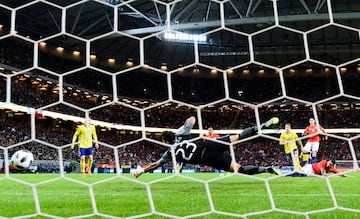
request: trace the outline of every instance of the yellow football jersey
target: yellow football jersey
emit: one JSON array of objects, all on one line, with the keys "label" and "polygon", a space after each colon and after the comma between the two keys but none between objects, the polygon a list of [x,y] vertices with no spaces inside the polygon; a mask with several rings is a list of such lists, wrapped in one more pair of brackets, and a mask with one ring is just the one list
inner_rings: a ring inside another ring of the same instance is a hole
[{"label": "yellow football jersey", "polygon": [[94,125],[89,125],[89,126],[88,130],[85,125],[80,125],[77,129],[73,136],[72,143],[74,144],[78,138],[79,146],[79,148],[91,148],[92,146],[92,139],[97,142],[98,139],[97,138],[96,130]]},{"label": "yellow football jersey", "polygon": [[281,141],[285,141],[288,143],[284,145],[284,149],[286,154],[291,153],[291,150],[297,149],[296,141],[294,140],[298,139],[298,135],[295,132],[291,131],[288,133],[284,132],[280,135],[280,139]]}]

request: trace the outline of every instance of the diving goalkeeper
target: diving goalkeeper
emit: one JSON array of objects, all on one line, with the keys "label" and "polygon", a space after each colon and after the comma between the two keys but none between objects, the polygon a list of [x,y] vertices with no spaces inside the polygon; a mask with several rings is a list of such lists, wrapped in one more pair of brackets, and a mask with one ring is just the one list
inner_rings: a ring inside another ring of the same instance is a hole
[{"label": "diving goalkeeper", "polygon": [[[186,140],[190,138],[190,132],[196,121],[196,117],[192,116],[185,121],[184,125],[180,127],[176,133],[165,131],[162,134],[162,142],[169,144],[173,144],[175,147],[175,153],[176,161],[192,164],[200,164],[209,166],[226,171],[242,173],[252,175],[267,172],[275,174],[281,174],[279,171],[271,167],[255,166],[251,165],[247,166],[243,166],[232,160],[232,159],[229,153],[230,146],[222,143],[208,140],[200,140],[192,142]],[[154,170],[168,162],[172,161],[171,151],[169,148],[162,156],[159,160],[150,164],[144,168],[138,168],[134,173],[134,177],[137,178],[142,174]],[[255,135],[258,131],[257,125],[244,129],[240,134],[232,135],[228,135],[218,138],[217,140],[230,143]],[[270,125],[277,124],[279,120],[276,116],[261,125],[261,127],[269,127]]]}]

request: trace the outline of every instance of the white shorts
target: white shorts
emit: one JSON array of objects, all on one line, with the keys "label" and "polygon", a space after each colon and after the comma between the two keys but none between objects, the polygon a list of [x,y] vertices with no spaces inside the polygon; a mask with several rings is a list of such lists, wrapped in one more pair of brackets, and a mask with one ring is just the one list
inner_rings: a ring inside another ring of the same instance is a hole
[{"label": "white shorts", "polygon": [[303,172],[307,175],[309,176],[310,175],[314,175],[314,170],[313,172],[312,164],[305,164],[302,168]]},{"label": "white shorts", "polygon": [[307,142],[304,147],[304,149],[308,152],[314,152],[312,151],[318,152],[319,148],[319,142]]}]

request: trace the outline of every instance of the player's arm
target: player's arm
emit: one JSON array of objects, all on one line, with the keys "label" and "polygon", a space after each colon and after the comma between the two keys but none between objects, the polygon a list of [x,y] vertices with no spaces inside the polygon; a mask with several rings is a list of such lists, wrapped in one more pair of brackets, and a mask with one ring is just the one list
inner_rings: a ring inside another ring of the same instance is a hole
[{"label": "player's arm", "polygon": [[286,145],[288,143],[285,141],[281,141],[280,140],[279,145]]},{"label": "player's arm", "polygon": [[133,174],[135,178],[137,178],[144,173],[150,172],[164,165],[165,162],[162,161],[162,159],[159,159],[159,160],[150,164],[143,168],[139,168],[135,170],[134,174]]},{"label": "player's arm", "polygon": [[92,137],[95,142],[95,148],[98,149],[99,147],[98,143],[98,139],[95,126],[93,126],[92,133],[91,132],[92,136]]},{"label": "player's arm", "polygon": [[329,169],[329,173],[330,172],[337,174],[339,176],[343,177],[347,177],[349,176],[344,173],[341,173],[339,170],[334,167],[330,167]]},{"label": "player's arm", "polygon": [[319,124],[319,129],[322,133],[326,133],[324,128],[320,125]]},{"label": "player's arm", "polygon": [[77,128],[77,129],[74,134],[72,140],[71,149],[74,149],[76,140],[77,140],[78,136],[80,133],[80,128]]},{"label": "player's arm", "polygon": [[300,149],[303,153],[307,153],[307,152],[304,148],[302,141],[299,139],[297,140],[296,141],[297,145],[301,146],[300,147]]},{"label": "player's arm", "polygon": [[282,141],[281,142],[280,140],[279,145],[284,145],[288,144],[288,142],[284,140]]},{"label": "player's arm", "polygon": [[133,174],[135,178],[137,178],[144,173],[149,172],[158,168],[164,165],[164,164],[172,159],[171,157],[171,153],[170,149],[164,153],[160,159],[155,162],[152,163],[143,168],[141,168],[141,167],[135,170],[134,174]]},{"label": "player's arm", "polygon": [[304,151],[304,147],[302,141],[299,139],[297,134],[296,133],[295,137],[297,145],[300,146],[300,149],[303,153]]},{"label": "player's arm", "polygon": [[348,177],[350,176],[344,173],[340,173],[340,174],[337,175],[339,176],[344,177]]},{"label": "player's arm", "polygon": [[320,171],[322,176],[327,176],[328,175],[326,169],[325,168],[321,168]]},{"label": "player's arm", "polygon": [[134,177],[137,178],[144,173],[149,172],[156,169],[161,166],[162,166],[161,161],[159,160],[150,164],[144,168],[138,168],[134,173]]},{"label": "player's arm", "polygon": [[188,118],[183,125],[183,126],[180,127],[176,133],[176,135],[188,135],[193,127],[196,121],[196,118],[193,116],[192,116]]},{"label": "player's arm", "polygon": [[302,135],[304,136],[309,134],[308,133],[307,128],[306,128],[303,133]]}]

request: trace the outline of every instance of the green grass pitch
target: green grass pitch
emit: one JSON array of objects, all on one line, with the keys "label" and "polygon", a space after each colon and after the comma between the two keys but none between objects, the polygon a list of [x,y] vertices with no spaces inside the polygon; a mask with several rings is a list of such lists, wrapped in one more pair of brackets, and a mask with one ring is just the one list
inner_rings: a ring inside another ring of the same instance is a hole
[{"label": "green grass pitch", "polygon": [[[179,175],[165,174],[145,174],[136,181],[131,174],[123,174],[119,176],[112,174],[95,174],[91,176],[82,177],[78,174],[68,174],[63,178],[58,174],[10,174],[9,178],[4,174],[0,174],[0,218],[11,218],[26,215],[26,218],[69,218],[73,217],[80,218],[195,218],[247,218],[252,219],[269,218],[309,218],[313,219],[332,218],[360,218],[360,173],[351,173],[348,178],[338,177],[331,177],[328,181],[322,178],[312,177],[275,177],[269,174],[258,175],[254,178],[231,174],[224,176],[213,173],[200,173]],[[332,191],[335,196],[330,196]],[[324,212],[318,211],[328,209]]]}]

